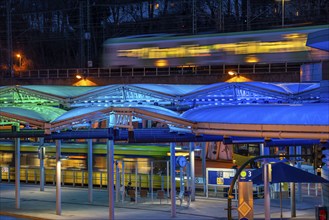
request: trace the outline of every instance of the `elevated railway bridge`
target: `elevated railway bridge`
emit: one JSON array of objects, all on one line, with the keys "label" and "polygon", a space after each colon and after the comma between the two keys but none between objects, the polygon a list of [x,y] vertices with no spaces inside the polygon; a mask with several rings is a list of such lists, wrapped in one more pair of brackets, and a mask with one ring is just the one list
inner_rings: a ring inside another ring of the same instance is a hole
[{"label": "elevated railway bridge", "polygon": [[[123,84],[140,83],[183,84],[206,84],[229,81],[234,82],[256,81],[275,82],[300,82],[300,77],[301,67],[307,63],[271,63],[269,64],[260,64],[214,65],[191,67],[192,66],[174,67],[150,67],[146,68],[126,67],[102,68],[84,68],[50,69],[20,70],[16,71],[11,75],[4,71],[0,72],[1,85],[24,85],[41,84],[64,85],[69,85],[80,84],[87,81],[93,85]],[[237,74],[233,76],[228,75],[228,71],[233,71]]]}]

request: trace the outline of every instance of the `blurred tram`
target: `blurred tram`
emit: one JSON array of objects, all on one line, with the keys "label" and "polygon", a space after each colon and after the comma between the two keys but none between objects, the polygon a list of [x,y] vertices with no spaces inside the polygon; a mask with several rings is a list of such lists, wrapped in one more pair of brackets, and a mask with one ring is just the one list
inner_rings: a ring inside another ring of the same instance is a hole
[{"label": "blurred tram", "polygon": [[198,66],[230,64],[255,64],[307,62],[314,62],[328,59],[329,52],[327,52],[305,46],[308,34],[319,30],[328,29],[327,25],[321,26],[313,26],[257,31],[215,34],[184,36],[178,36],[166,34],[158,34],[134,36],[109,39],[104,42],[103,49],[103,67],[107,68],[112,67],[182,67],[187,66],[191,67]]},{"label": "blurred tram", "polygon": [[[169,150],[169,145],[134,145],[116,144],[114,147],[114,156],[115,160],[140,161],[140,160],[147,161],[151,158],[155,160],[165,160],[167,157],[167,153]],[[87,162],[86,162],[88,147],[87,143],[74,143],[66,142],[61,144],[61,154],[68,159],[63,165],[64,168],[78,168],[87,169]],[[22,160],[21,165],[39,166],[39,157],[38,153],[39,149],[39,144],[34,142],[21,142],[21,150]],[[94,143],[93,146],[93,167],[95,168],[106,169],[106,159],[107,149],[106,144]],[[15,162],[13,159],[15,150],[15,146],[13,142],[0,142],[0,164],[5,165],[3,164],[15,166]],[[45,166],[55,166],[55,160],[54,158],[56,151],[55,143],[48,143],[44,145],[46,152],[46,160]]]},{"label": "blurred tram", "polygon": [[[161,175],[166,175],[166,171],[169,149],[169,145],[146,145],[148,144],[138,145],[116,144],[114,147],[114,157],[115,161],[124,161],[125,177],[126,185],[130,180],[135,186],[135,170],[138,166],[139,187],[147,187],[149,183],[148,179],[151,172],[150,161],[154,161],[153,171],[154,175],[154,188],[160,188],[162,184],[167,184],[161,181]],[[64,158],[60,161],[63,172],[63,184],[74,185],[82,185],[88,182],[87,167],[87,155],[88,147],[87,143],[65,142],[61,146],[61,154]],[[23,142],[22,140],[20,149],[21,153],[21,181],[32,182],[39,182],[39,168],[40,164],[39,143],[33,142]],[[107,148],[105,143],[93,143],[93,167],[94,173],[93,178],[94,185],[103,186],[107,185],[106,175],[107,161],[106,157],[107,153]],[[2,180],[14,180],[15,174],[14,170],[15,166],[15,144],[9,141],[7,142],[0,142],[0,158],[1,176]],[[55,178],[55,173],[56,161],[55,157],[56,151],[55,143],[44,143],[45,151],[46,151],[44,161],[46,182],[54,184]],[[117,163],[121,171],[121,163]]]},{"label": "blurred tram", "polygon": [[[169,144],[114,144],[114,158],[121,174],[123,164],[119,161],[124,161],[125,179],[125,184],[131,181],[133,186],[138,186],[142,188],[148,188],[150,185],[150,179],[151,171],[153,171],[153,187],[158,189],[167,187],[167,168],[169,164],[170,152]],[[88,182],[88,166],[87,153],[88,147],[87,143],[67,142],[62,142],[61,147],[61,155],[64,157],[61,159],[62,175],[63,184],[82,186]],[[39,152],[40,144],[36,142],[21,141],[21,145],[20,149],[21,155],[21,181],[36,183],[39,182],[40,156]],[[93,143],[93,185],[101,187],[107,185],[107,161],[106,157],[107,151],[106,143]],[[0,144],[0,178],[4,181],[13,181],[15,177],[15,145],[13,141],[2,141]],[[55,160],[56,148],[54,142],[48,142],[43,145],[45,149],[44,165],[45,169],[45,179],[47,184],[55,184],[55,178],[56,158]],[[220,168],[228,168],[232,167],[232,160],[214,160],[210,157],[207,157],[207,167]],[[200,151],[196,151],[195,166],[195,172],[196,176],[202,176],[202,168],[200,155]],[[181,143],[177,143],[176,148],[176,156],[185,156],[189,161],[188,154],[188,149]],[[136,167],[138,167],[137,184],[136,181]],[[212,150],[208,150],[209,154],[213,154]],[[177,187],[179,187],[179,180],[177,180]]]}]

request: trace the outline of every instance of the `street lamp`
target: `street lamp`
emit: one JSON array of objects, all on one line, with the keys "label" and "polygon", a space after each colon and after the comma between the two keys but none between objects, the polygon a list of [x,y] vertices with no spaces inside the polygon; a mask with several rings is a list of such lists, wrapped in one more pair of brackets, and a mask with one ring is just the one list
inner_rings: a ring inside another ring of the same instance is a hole
[{"label": "street lamp", "polygon": [[21,67],[22,63],[22,58],[21,54],[16,54],[17,59],[18,57],[19,63],[19,67]]},{"label": "street lamp", "polygon": [[285,12],[285,1],[291,1],[289,0],[275,0],[277,1],[281,1],[281,8],[282,12],[281,10],[282,14],[281,12],[282,16],[282,27],[284,27]]},{"label": "street lamp", "polygon": [[228,74],[231,76],[238,76],[238,73],[236,71],[230,70],[232,71],[228,71]]}]

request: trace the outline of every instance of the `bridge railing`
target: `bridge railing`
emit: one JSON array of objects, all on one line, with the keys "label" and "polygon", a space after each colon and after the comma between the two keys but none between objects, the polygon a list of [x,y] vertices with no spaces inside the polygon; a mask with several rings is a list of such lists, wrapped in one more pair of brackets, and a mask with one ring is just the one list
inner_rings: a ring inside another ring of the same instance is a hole
[{"label": "bridge railing", "polygon": [[0,72],[0,77],[5,78],[9,78],[11,77],[25,79],[39,79],[44,78],[48,79],[75,78],[78,74],[84,77],[102,78],[107,77],[131,77],[136,76],[140,77],[157,76],[176,76],[183,75],[181,76],[204,75],[220,75],[227,74],[228,70],[233,70],[242,75],[255,74],[288,73],[299,73],[301,63],[271,63],[269,64],[248,64],[226,65],[225,64],[219,65],[192,66],[176,67],[143,67],[139,68],[133,67],[98,68],[80,68],[58,69],[48,69],[26,70],[15,71],[13,75],[4,71]]}]

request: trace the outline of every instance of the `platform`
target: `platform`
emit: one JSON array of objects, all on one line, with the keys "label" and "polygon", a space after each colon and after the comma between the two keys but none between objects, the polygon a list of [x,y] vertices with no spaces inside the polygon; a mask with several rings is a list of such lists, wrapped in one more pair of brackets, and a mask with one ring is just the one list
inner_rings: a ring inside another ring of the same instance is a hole
[{"label": "platform", "polygon": [[[93,205],[88,202],[88,189],[82,188],[62,187],[62,215],[56,215],[56,203],[55,192],[56,188],[53,186],[46,186],[45,191],[41,192],[38,186],[21,184],[21,207],[19,210],[15,208],[15,185],[11,183],[0,183],[0,215],[17,217],[17,219],[80,219],[78,220],[89,219],[108,219],[108,201],[107,190],[101,189],[96,189],[93,191],[94,199]],[[115,219],[171,219],[171,209],[170,200],[162,200],[161,205],[159,200],[154,199],[152,204],[151,198],[147,198],[146,200],[140,201],[136,204],[127,199],[124,203],[120,202],[115,204]],[[191,203],[188,209],[184,203],[182,206],[177,205],[177,216],[173,219],[227,219],[227,212],[225,209],[228,202],[224,199],[209,199],[202,197],[196,197],[196,201]],[[315,206],[321,204],[321,196],[316,197],[303,197],[303,201],[297,203],[297,217],[292,219],[315,219]],[[263,199],[254,200],[254,213],[255,219],[264,219],[264,203]],[[280,219],[280,212],[279,199],[271,200],[271,219]],[[290,199],[283,199],[283,219],[290,219]],[[233,218],[237,220],[237,211],[233,210]],[[237,207],[234,201],[232,206]]]}]

